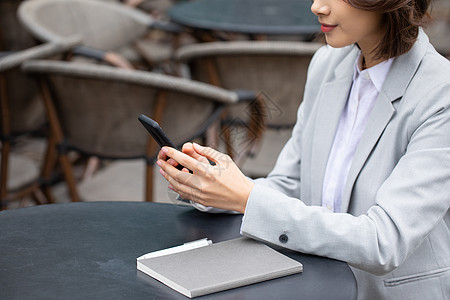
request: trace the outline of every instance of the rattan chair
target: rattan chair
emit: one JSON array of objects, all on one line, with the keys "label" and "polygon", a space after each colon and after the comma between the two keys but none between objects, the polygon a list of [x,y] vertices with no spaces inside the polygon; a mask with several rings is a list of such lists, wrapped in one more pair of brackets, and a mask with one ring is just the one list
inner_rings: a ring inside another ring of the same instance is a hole
[{"label": "rattan chair", "polygon": [[[263,152],[264,159],[259,161],[247,158],[244,163],[247,175],[260,176],[267,174],[275,162],[278,153],[264,153],[266,148],[273,152],[279,152],[290,135],[279,132],[285,129],[291,130],[296,120],[296,112],[302,99],[308,65],[315,51],[322,45],[317,43],[277,41],[233,41],[231,42],[217,42],[189,45],[176,50],[175,57],[178,61],[187,65],[191,78],[229,89],[236,89],[243,88],[251,90],[259,95],[259,99],[264,103],[265,129],[262,141],[264,145],[258,152]],[[230,109],[227,122],[232,124],[248,123],[254,115],[249,110],[249,106]],[[236,138],[234,138],[232,148],[235,153],[242,151],[242,145],[248,146],[241,142],[236,143]],[[268,134],[266,128],[275,131],[273,140],[266,140]],[[255,151],[248,152],[256,155]]]},{"label": "rattan chair", "polygon": [[[37,179],[39,172],[38,166],[31,161],[24,158],[15,156],[11,154],[11,145],[14,140],[21,135],[28,134],[42,126],[45,120],[39,112],[44,108],[38,105],[42,103],[35,93],[37,89],[35,82],[24,76],[20,71],[20,65],[28,59],[48,57],[66,51],[75,45],[79,40],[65,40],[63,44],[45,44],[20,51],[9,51],[3,55],[0,51],[0,111],[1,115],[0,130],[1,154],[0,191],[0,207],[5,208],[9,202],[20,199],[25,196],[35,193],[40,186],[40,184]],[[29,168],[30,171],[20,175],[20,179],[10,175],[17,172],[17,167],[13,164],[16,162],[20,163],[25,168]]]},{"label": "rattan chair", "polygon": [[144,159],[147,163],[145,200],[152,201],[153,191],[153,164],[159,148],[137,119],[138,115],[144,114],[153,118],[161,125],[177,146],[197,138],[204,138],[209,127],[214,124],[225,107],[244,101],[254,100],[254,93],[247,91],[234,92],[202,83],[161,74],[74,62],[52,61],[27,61],[22,68],[26,73],[35,75],[40,82],[50,124],[52,137],[50,143],[58,154],[59,160],[73,201],[80,201],[77,184],[68,155],[72,151],[90,156],[115,160],[138,158]]},{"label": "rattan chair", "polygon": [[25,29],[22,25],[17,18],[17,9],[22,0],[2,0],[0,3],[0,51],[20,51],[31,47],[36,46],[36,42],[30,34]]},{"label": "rattan chair", "polygon": [[68,36],[76,35],[81,37],[83,44],[73,50],[73,54],[83,58],[91,58],[96,61],[125,68],[154,68],[162,65],[170,60],[172,52],[172,45],[147,38],[150,30],[159,29],[175,33],[179,32],[179,27],[174,25],[155,20],[148,14],[119,2],[113,1],[85,0],[28,0],[21,3],[18,12],[18,17],[27,30],[39,41],[50,42],[56,42]]}]

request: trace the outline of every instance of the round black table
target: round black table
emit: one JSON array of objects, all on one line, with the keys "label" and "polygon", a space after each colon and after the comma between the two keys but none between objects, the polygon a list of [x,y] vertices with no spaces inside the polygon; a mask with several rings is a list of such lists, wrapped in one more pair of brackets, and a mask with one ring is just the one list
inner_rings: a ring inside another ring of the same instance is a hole
[{"label": "round black table", "polygon": [[[136,258],[147,253],[206,237],[214,242],[218,242],[238,237],[242,216],[221,214],[217,215],[202,213],[186,206],[166,204],[130,202],[99,202],[97,203],[78,203],[45,205],[0,212],[0,299],[177,299],[188,299],[136,269]],[[356,284],[355,279],[348,265],[344,262],[282,250],[281,252],[303,264],[304,269],[302,273],[205,296],[200,298],[231,299],[343,299],[347,300],[356,298]]]},{"label": "round black table", "polygon": [[311,0],[195,0],[176,5],[169,10],[168,14],[173,22],[195,29],[227,31],[255,35],[310,35],[320,32],[320,25],[317,17],[311,11]]}]

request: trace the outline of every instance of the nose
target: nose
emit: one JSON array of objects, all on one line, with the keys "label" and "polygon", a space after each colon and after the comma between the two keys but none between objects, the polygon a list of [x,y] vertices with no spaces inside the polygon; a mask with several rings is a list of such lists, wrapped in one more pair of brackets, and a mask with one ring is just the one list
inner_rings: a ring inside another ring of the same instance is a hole
[{"label": "nose", "polygon": [[315,15],[319,16],[328,15],[330,12],[330,7],[327,3],[327,0],[312,0],[311,10]]}]

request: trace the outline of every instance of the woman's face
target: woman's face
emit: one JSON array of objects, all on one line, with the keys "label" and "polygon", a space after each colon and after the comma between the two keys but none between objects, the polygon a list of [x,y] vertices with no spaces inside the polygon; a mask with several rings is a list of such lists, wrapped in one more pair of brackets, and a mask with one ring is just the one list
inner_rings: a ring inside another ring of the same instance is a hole
[{"label": "woman's face", "polygon": [[313,13],[317,15],[328,44],[333,47],[338,48],[350,45],[357,43],[362,50],[370,52],[378,45],[384,35],[385,29],[383,25],[382,13],[373,12],[354,8],[343,0],[314,0],[311,9]]}]

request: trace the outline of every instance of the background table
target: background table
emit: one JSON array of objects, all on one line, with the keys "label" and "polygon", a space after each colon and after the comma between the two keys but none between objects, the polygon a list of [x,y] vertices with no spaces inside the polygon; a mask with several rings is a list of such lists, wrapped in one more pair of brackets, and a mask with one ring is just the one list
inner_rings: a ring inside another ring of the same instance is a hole
[{"label": "background table", "polygon": [[[0,212],[0,299],[183,299],[187,298],[137,270],[136,265],[136,258],[146,253],[206,237],[218,242],[238,237],[242,215],[214,215],[199,212],[187,206],[151,203],[127,202],[100,202],[98,203],[79,203],[46,205]],[[346,263],[329,259],[287,251],[281,252],[301,262],[305,268],[303,273],[205,296],[200,299],[229,299],[354,299],[356,295],[356,283],[352,272]]]},{"label": "background table", "polygon": [[249,34],[278,35],[308,35],[320,32],[320,25],[317,17],[311,11],[311,0],[197,0],[178,4],[171,8],[168,13],[172,21],[182,25],[197,29],[228,31]]}]

